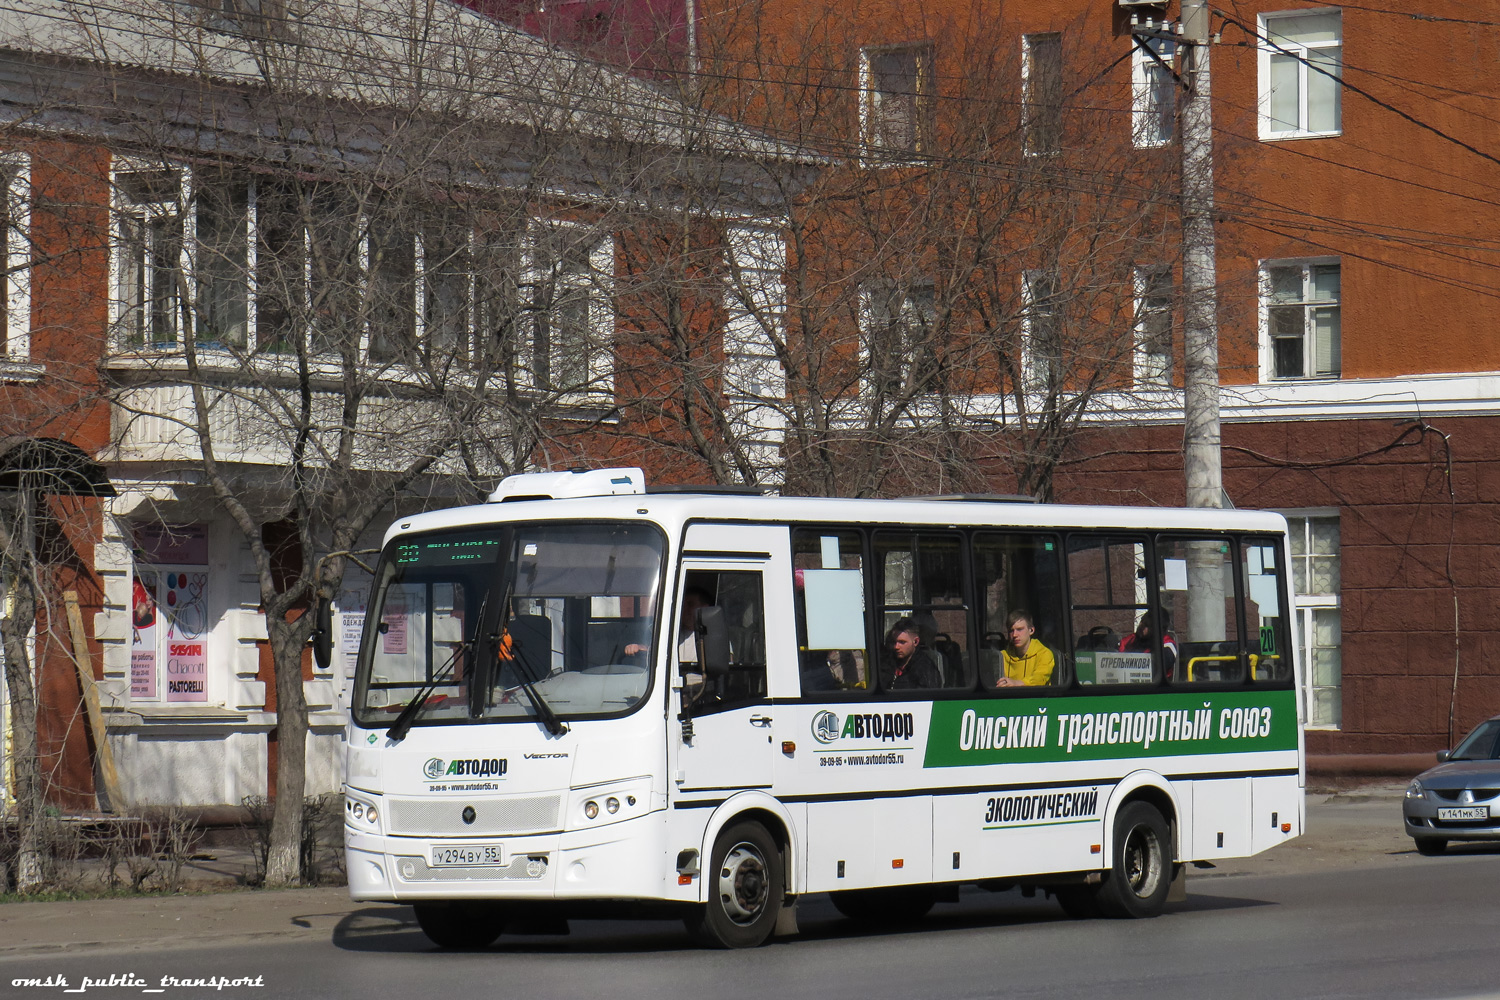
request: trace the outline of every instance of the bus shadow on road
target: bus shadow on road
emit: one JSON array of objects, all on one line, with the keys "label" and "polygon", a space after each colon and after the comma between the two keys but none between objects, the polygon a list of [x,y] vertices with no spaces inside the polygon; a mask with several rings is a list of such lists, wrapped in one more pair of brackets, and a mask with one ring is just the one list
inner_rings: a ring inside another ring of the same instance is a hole
[{"label": "bus shadow on road", "polygon": [[[800,933],[773,940],[773,944],[791,945],[924,934],[990,930],[1059,924],[1059,931],[1070,927],[1098,929],[1102,926],[1127,926],[1135,921],[1113,921],[1102,918],[1077,920],[1066,916],[1055,902],[1039,895],[1028,900],[1015,891],[993,894],[967,891],[957,904],[943,904],[919,921],[878,925],[860,923],[841,917],[825,897],[808,898],[799,914]],[[505,933],[489,948],[471,950],[476,954],[597,954],[700,951],[679,922],[670,920],[576,920],[569,923],[567,934],[545,935]],[[348,913],[333,930],[332,944],[343,951],[378,952],[454,954],[456,950],[438,948],[423,934],[410,906],[373,906]],[[1174,914],[1206,913],[1272,905],[1268,900],[1215,894],[1194,894],[1185,902],[1170,904],[1162,920]]]}]

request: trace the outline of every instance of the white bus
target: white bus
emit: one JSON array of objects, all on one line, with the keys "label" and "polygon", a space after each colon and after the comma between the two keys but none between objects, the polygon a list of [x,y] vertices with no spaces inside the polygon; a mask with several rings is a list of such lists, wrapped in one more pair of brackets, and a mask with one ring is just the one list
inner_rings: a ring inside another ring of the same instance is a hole
[{"label": "white bus", "polygon": [[504,930],[539,932],[581,915],[678,913],[704,942],[742,948],[794,930],[797,899],[828,891],[840,912],[863,921],[913,919],[967,885],[1049,892],[1072,915],[1155,916],[1181,884],[1184,865],[1255,854],[1299,834],[1304,824],[1303,761],[1285,520],[1274,513],[1039,505],[979,497],[860,500],[649,491],[638,468],[510,476],[486,504],[404,517],[388,530],[362,635],[348,738],[345,830],[349,886],[353,899],[412,904],[425,934],[440,947],[486,947]]}]

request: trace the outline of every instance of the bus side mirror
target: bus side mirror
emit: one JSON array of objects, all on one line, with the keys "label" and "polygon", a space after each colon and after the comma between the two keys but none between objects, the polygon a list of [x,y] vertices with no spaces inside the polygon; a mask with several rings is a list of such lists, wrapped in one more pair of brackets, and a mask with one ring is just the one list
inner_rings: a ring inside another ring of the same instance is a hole
[{"label": "bus side mirror", "polygon": [[331,601],[327,598],[320,598],[316,604],[314,630],[311,638],[314,658],[320,670],[328,670],[332,660],[332,616]]},{"label": "bus side mirror", "polygon": [[701,668],[704,676],[721,676],[729,672],[730,650],[727,627],[722,608],[714,605],[697,609],[695,629]]}]

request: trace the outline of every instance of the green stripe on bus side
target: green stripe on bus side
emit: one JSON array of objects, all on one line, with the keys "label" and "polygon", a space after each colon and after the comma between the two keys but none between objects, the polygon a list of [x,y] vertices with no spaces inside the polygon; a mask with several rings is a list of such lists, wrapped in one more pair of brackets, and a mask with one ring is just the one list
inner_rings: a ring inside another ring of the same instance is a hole
[{"label": "green stripe on bus side", "polygon": [[1004,763],[1027,763],[1294,750],[1298,744],[1295,691],[1273,691],[1180,693],[1173,692],[1095,697],[937,702],[933,704],[923,767],[946,767]]}]

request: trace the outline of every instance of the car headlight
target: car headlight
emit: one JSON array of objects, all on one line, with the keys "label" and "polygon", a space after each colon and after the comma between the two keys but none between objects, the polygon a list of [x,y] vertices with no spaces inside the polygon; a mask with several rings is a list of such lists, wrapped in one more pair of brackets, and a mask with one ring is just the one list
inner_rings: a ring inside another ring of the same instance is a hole
[{"label": "car headlight", "polygon": [[1405,798],[1410,799],[1421,799],[1425,797],[1424,789],[1419,779],[1413,779],[1406,788],[1405,794]]}]

